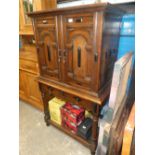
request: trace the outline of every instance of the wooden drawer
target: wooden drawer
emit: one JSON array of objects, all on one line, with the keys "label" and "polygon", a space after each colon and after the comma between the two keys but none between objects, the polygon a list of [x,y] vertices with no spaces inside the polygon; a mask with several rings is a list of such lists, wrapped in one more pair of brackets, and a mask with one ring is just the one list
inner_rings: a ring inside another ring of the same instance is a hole
[{"label": "wooden drawer", "polygon": [[24,70],[29,72],[38,74],[39,72],[38,63],[31,61],[20,59],[19,62],[19,68],[22,70]]},{"label": "wooden drawer", "polygon": [[37,18],[36,19],[36,24],[40,26],[51,24],[55,24],[55,17],[39,17]]},{"label": "wooden drawer", "polygon": [[93,23],[93,14],[72,14],[74,15],[69,15],[65,16],[66,20],[66,23],[72,23],[76,24],[81,23]]},{"label": "wooden drawer", "polygon": [[22,59],[30,61],[34,61],[37,62],[38,61],[37,56],[36,50],[35,52],[32,52],[32,51],[25,49],[27,50],[20,51],[19,54],[19,58]]},{"label": "wooden drawer", "polygon": [[60,98],[64,100],[72,103],[82,107],[88,110],[89,111],[93,111],[93,106],[92,102],[85,100],[77,96],[70,94],[64,92],[51,87],[46,86],[49,88],[45,90],[47,90],[49,91],[47,92],[53,96]]}]

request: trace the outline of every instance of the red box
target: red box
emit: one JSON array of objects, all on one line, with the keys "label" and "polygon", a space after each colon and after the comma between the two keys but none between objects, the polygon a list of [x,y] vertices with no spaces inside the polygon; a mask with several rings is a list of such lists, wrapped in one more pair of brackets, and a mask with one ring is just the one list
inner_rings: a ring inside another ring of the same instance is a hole
[{"label": "red box", "polygon": [[67,127],[70,128],[73,132],[77,132],[77,126],[84,120],[85,116],[85,111],[84,109],[72,104],[67,102],[64,106],[61,107],[61,113],[62,121],[62,125]]}]

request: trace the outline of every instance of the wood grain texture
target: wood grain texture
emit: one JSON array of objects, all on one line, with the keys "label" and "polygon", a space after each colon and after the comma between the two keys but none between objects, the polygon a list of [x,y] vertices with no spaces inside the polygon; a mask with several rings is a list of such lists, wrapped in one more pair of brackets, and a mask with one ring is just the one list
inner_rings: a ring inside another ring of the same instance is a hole
[{"label": "wood grain texture", "polygon": [[20,59],[19,62],[19,68],[22,70],[24,70],[31,73],[38,74],[39,71],[38,67],[38,63],[31,61]]},{"label": "wood grain texture", "polygon": [[125,127],[123,140],[122,151],[122,155],[130,155],[132,140],[133,142],[133,136],[135,128],[135,104],[133,104],[132,109],[129,116],[127,123]]},{"label": "wood grain texture", "polygon": [[21,99],[27,102],[41,110],[43,110],[43,106],[41,96],[39,89],[38,82],[36,80],[37,75],[36,77],[36,75],[23,70],[19,70],[19,93],[20,99]]},{"label": "wood grain texture", "polygon": [[42,8],[44,10],[51,9],[52,8],[56,8],[57,6],[57,0],[41,0]]},{"label": "wood grain texture", "polygon": [[43,110],[43,105],[40,92],[39,90],[39,86],[37,80],[36,80],[39,75],[39,69],[38,65],[37,56],[35,45],[32,45],[32,43],[28,43],[32,40],[33,36],[23,36],[22,39],[22,49],[20,50],[19,57],[19,93],[20,99],[21,99],[34,106],[38,108],[39,109]]},{"label": "wood grain texture", "polygon": [[[32,25],[31,21],[29,24],[26,23],[24,10],[23,1],[24,0],[19,0],[19,24],[20,22],[19,27],[19,34],[22,35],[34,35]],[[34,11],[48,10],[46,9],[56,8],[57,4],[56,0],[33,0],[33,8],[36,10]]]},{"label": "wood grain texture", "polygon": [[23,0],[20,0],[19,3],[19,9],[20,23],[20,27],[19,32],[20,30],[20,34],[26,34],[33,35],[33,31],[32,26],[31,24],[26,24],[24,11]]},{"label": "wood grain texture", "polygon": [[55,88],[59,90],[61,90],[67,93],[80,97],[84,99],[95,103],[101,105],[103,105],[105,100],[107,99],[110,93],[110,85],[107,85],[102,93],[103,94],[99,97],[96,96],[95,98],[95,96],[91,94],[85,93],[86,92],[78,89],[74,89],[74,87],[72,87],[63,83],[55,82],[51,81],[53,80],[48,80],[48,79],[43,77],[39,77],[38,80],[38,82],[49,86]]}]

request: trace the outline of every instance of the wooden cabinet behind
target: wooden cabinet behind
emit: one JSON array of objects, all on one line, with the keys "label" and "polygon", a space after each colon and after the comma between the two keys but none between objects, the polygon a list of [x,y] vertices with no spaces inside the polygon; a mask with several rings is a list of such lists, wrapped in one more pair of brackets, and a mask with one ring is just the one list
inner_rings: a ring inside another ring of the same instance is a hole
[{"label": "wooden cabinet behind", "polygon": [[37,59],[37,55],[35,47],[32,43],[29,43],[33,37],[34,36],[26,36],[24,37],[23,38],[23,47],[20,51],[19,58],[20,56],[19,63],[19,91],[20,99],[21,99],[29,103],[42,110],[43,110],[43,106],[40,92],[39,87],[37,80],[37,78],[39,75],[39,71]]},{"label": "wooden cabinet behind", "polygon": [[[19,18],[20,22],[19,27],[19,32],[21,39],[22,37],[22,41],[21,41],[23,46],[20,50],[20,55],[19,53],[20,58],[19,63],[20,63],[19,68],[20,68],[19,73],[19,87],[20,99],[22,99],[40,109],[43,109],[42,101],[40,92],[38,87],[38,83],[36,80],[39,74],[38,62],[37,57],[36,49],[35,45],[29,44],[29,42],[33,37],[33,32],[32,23],[31,19],[27,16],[27,13],[30,12],[49,9],[51,8],[55,8],[57,3],[56,4],[56,0],[19,0]],[[53,44],[54,42],[53,37],[52,35],[46,36],[47,30],[46,32],[45,29],[40,34],[46,37],[42,40],[45,42],[45,45],[40,45],[40,48],[46,47],[42,50],[45,50],[45,54],[44,52],[46,58],[42,57],[43,61],[45,62],[44,69],[43,68],[44,74],[46,74],[55,77],[55,80],[58,76],[58,68],[56,63],[51,65],[51,61],[57,60],[55,54],[57,54],[55,47]],[[49,56],[49,52],[51,49],[53,53],[56,53]],[[41,21],[38,21],[38,25],[39,23]]]},{"label": "wooden cabinet behind", "polygon": [[33,32],[32,23],[30,18],[27,15],[28,12],[30,12],[44,10],[52,8],[55,8],[57,5],[56,0],[19,0],[19,13],[20,27],[19,25],[20,34],[25,34],[29,35],[31,34],[32,36]]},{"label": "wooden cabinet behind", "polygon": [[27,72],[28,71],[19,70],[20,79],[19,84],[20,85],[19,89],[20,95],[20,99],[24,100],[25,101],[42,110],[43,110],[43,106],[42,104],[41,97],[38,85],[38,82],[36,80],[37,76],[35,74]]}]

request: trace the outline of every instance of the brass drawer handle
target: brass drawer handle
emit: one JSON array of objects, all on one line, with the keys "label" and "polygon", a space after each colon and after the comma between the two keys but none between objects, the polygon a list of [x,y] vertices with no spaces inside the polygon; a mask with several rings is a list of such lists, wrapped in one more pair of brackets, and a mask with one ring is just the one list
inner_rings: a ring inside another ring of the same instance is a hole
[{"label": "brass drawer handle", "polygon": [[47,20],[43,20],[43,22],[42,20],[43,24],[47,24]]}]

